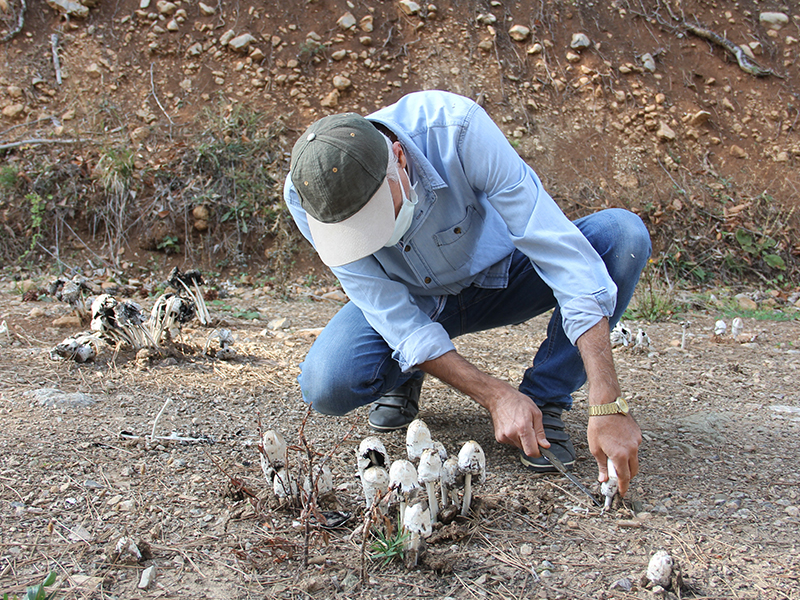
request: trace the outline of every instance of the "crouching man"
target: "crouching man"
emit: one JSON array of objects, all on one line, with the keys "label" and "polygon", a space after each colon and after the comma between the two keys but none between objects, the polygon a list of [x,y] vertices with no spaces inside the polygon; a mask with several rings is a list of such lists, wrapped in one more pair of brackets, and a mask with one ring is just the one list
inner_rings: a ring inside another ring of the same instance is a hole
[{"label": "crouching man", "polygon": [[[353,113],[331,115],[313,123],[294,145],[284,195],[293,218],[351,299],[326,326],[301,365],[300,383],[304,399],[322,414],[341,415],[370,403],[369,424],[375,431],[403,428],[417,415],[423,377],[429,373],[465,393],[490,412],[497,441],[517,446],[524,466],[539,472],[554,470],[538,449],[547,446],[569,468],[576,454],[561,416],[572,405],[571,394],[588,380],[590,415],[587,436],[602,482],[607,479],[607,456],[614,461],[622,495],[637,472],[641,430],[626,410],[613,364],[608,332],[622,316],[651,252],[649,234],[638,216],[621,209],[604,210],[571,223],[544,189],[537,175],[519,156],[483,109],[469,99],[438,90],[413,93],[365,118]],[[479,370],[457,353],[452,339],[464,334],[520,323],[555,308],[542,344],[517,389]]]}]

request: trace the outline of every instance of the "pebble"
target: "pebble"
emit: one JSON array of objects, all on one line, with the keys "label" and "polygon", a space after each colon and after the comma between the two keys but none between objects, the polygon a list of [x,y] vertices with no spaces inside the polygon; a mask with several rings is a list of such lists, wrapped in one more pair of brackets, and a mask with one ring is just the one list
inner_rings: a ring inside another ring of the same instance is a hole
[{"label": "pebble", "polygon": [[655,133],[658,139],[663,142],[670,142],[676,139],[676,134],[667,124],[662,122],[659,127],[658,131]]},{"label": "pebble", "polygon": [[520,546],[520,555],[523,556],[529,556],[533,554],[533,549],[532,545],[525,543]]},{"label": "pebble", "polygon": [[412,0],[402,0],[398,3],[401,9],[406,15],[412,16],[419,13],[421,9],[420,5]]},{"label": "pebble", "polygon": [[509,36],[514,40],[520,42],[527,40],[531,33],[531,29],[523,25],[513,25],[509,30]]},{"label": "pebble", "polygon": [[790,517],[796,517],[800,516],[800,507],[796,506],[787,506],[784,510],[785,514]]},{"label": "pebble", "polygon": [[641,61],[643,66],[645,70],[652,73],[656,71],[656,66],[655,61],[653,57],[650,53],[646,53],[641,56]]},{"label": "pebble", "polygon": [[622,578],[613,582],[610,586],[610,590],[619,589],[628,592],[632,590],[632,582],[627,578]]},{"label": "pebble", "polygon": [[574,33],[571,40],[570,47],[573,49],[580,50],[588,48],[591,46],[591,42],[587,35],[583,33]]},{"label": "pebble", "polygon": [[788,24],[789,20],[788,16],[784,13],[780,12],[764,12],[759,14],[759,21],[764,25],[770,29],[775,30],[781,29],[784,25]]},{"label": "pebble", "polygon": [[138,586],[139,589],[148,589],[152,584],[155,580],[157,572],[155,565],[151,565],[142,571],[142,572]]}]

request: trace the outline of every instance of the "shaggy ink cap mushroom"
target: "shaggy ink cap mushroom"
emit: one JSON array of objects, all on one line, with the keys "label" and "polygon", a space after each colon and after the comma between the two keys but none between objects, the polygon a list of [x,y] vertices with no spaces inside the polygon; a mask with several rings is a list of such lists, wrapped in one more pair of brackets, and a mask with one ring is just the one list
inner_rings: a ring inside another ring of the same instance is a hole
[{"label": "shaggy ink cap mushroom", "polygon": [[392,462],[389,472],[389,487],[399,497],[401,522],[403,521],[406,505],[412,492],[419,488],[418,479],[418,475],[415,466],[409,461],[404,459],[400,459]]},{"label": "shaggy ink cap mushroom", "polygon": [[362,474],[368,467],[377,466],[385,468],[389,465],[389,459],[388,454],[382,441],[375,436],[368,436],[361,441],[356,452],[357,465],[359,474]]},{"label": "shaggy ink cap mushroom", "polygon": [[441,477],[441,489],[442,505],[445,506],[450,503],[458,505],[459,501],[457,489],[464,487],[464,476],[460,471],[458,467],[458,457],[449,457],[444,462],[442,466]]},{"label": "shaggy ink cap mushroom", "polygon": [[416,419],[408,425],[406,436],[406,447],[409,460],[413,462],[419,459],[425,449],[433,447],[430,431],[427,425],[420,419]]},{"label": "shaggy ink cap mushroom", "polygon": [[618,491],[618,479],[615,467],[611,458],[607,458],[608,481],[601,483],[601,492],[605,498],[605,502],[602,511],[610,509],[614,497]]},{"label": "shaggy ink cap mushroom", "polygon": [[361,473],[361,480],[366,506],[368,510],[372,507],[378,497],[388,491],[389,487],[389,475],[384,467],[378,466],[370,466]]},{"label": "shaggy ink cap mushroom", "polygon": [[472,496],[472,483],[473,477],[477,477],[480,483],[485,482],[485,455],[480,445],[475,441],[470,440],[460,449],[458,457],[458,465],[460,472],[464,474],[465,482],[461,515],[466,517],[469,513]]},{"label": "shaggy ink cap mushroom", "polygon": [[424,501],[419,501],[408,507],[403,518],[403,525],[410,534],[409,538],[406,543],[406,552],[407,558],[412,557],[412,564],[415,566],[424,548],[423,538],[429,537],[432,533],[431,511]]},{"label": "shaggy ink cap mushroom", "polygon": [[437,450],[431,447],[424,450],[421,456],[418,471],[418,480],[420,484],[425,486],[429,502],[431,521],[437,521],[438,511],[438,507],[435,486],[440,481],[442,472],[442,461]]},{"label": "shaggy ink cap mushroom", "polygon": [[268,481],[272,481],[277,470],[281,469],[286,465],[287,455],[287,445],[282,435],[276,431],[271,429],[264,432],[259,447],[260,463],[264,474]]}]

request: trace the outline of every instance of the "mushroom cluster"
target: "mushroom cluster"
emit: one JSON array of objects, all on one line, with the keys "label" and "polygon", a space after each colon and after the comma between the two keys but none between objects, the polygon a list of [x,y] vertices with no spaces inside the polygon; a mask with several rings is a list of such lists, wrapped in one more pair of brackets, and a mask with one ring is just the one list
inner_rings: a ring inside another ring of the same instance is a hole
[{"label": "mushroom cluster", "polygon": [[171,272],[168,278],[168,282],[178,293],[180,297],[190,300],[196,308],[197,316],[202,325],[208,325],[211,321],[210,315],[202,292],[199,287],[204,284],[201,273],[195,268],[182,273],[176,265]]},{"label": "mushroom cluster", "polygon": [[157,345],[149,330],[145,325],[145,320],[139,305],[131,301],[120,301],[108,294],[101,294],[92,302],[92,312],[91,329],[106,341],[114,345],[125,344],[136,350],[146,347],[152,347]]},{"label": "mushroom cluster", "polygon": [[60,276],[49,284],[46,289],[48,295],[55,297],[59,301],[69,304],[84,324],[88,321],[90,316],[86,304],[87,295],[93,292],[92,285],[87,278],[82,275],[78,274],[69,279]]},{"label": "mushroom cluster", "polygon": [[318,497],[333,491],[333,479],[331,471],[327,465],[315,465],[312,470],[304,475],[301,488],[296,472],[292,472],[289,467],[288,447],[284,438],[278,431],[268,430],[263,433],[258,447],[260,462],[263,473],[267,481],[272,487],[273,494],[278,501],[294,505],[300,502],[305,502],[315,491]]}]

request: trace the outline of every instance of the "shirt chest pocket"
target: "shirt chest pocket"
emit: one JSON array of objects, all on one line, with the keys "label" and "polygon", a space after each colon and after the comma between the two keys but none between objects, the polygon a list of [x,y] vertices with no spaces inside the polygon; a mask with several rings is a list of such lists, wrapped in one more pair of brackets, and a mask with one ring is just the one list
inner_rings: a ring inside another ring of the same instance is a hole
[{"label": "shirt chest pocket", "polygon": [[433,239],[445,261],[455,270],[460,269],[470,262],[477,249],[477,245],[482,229],[483,219],[480,213],[472,206],[468,206],[466,215],[462,220],[435,234]]}]

